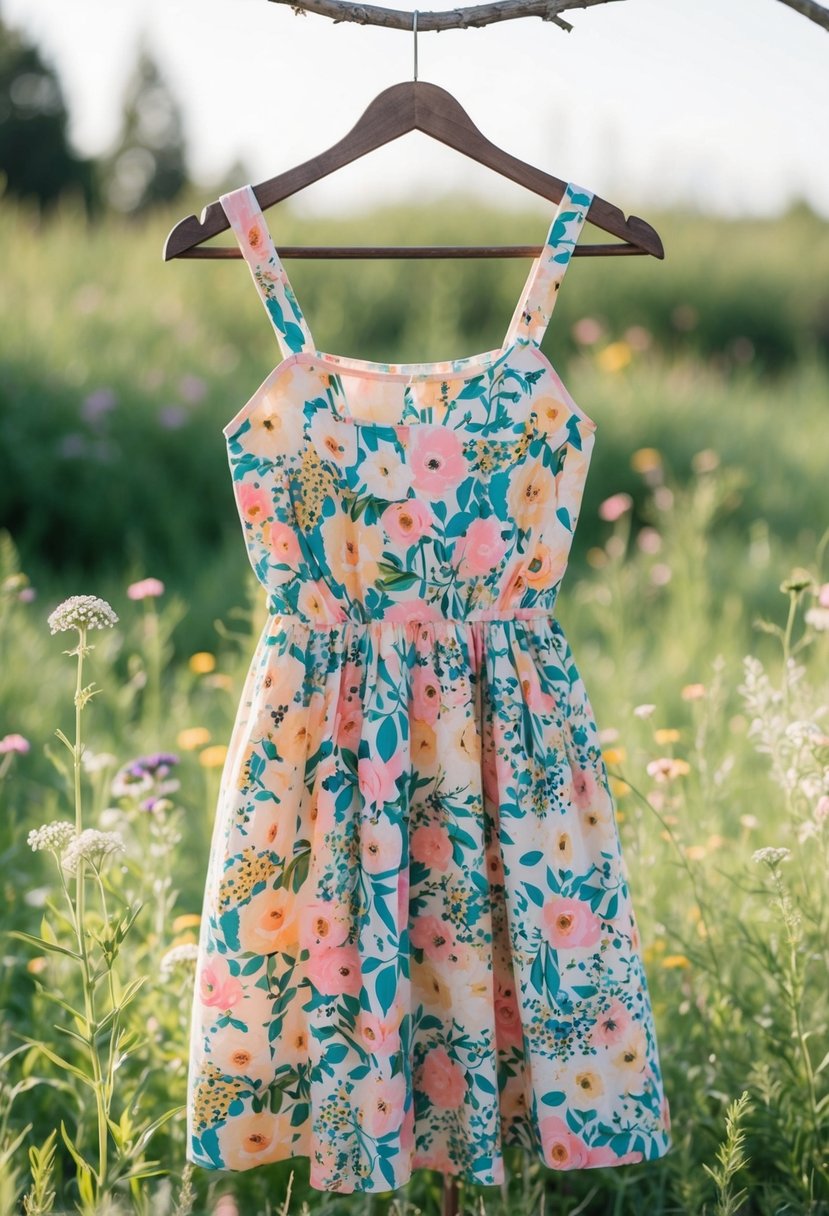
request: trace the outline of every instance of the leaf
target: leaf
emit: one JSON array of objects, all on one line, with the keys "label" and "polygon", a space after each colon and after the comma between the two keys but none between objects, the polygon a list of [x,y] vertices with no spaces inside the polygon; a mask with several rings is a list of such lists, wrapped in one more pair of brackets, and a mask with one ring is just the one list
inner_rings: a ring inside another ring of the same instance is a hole
[{"label": "leaf", "polygon": [[539,850],[533,850],[522,855],[519,860],[521,865],[536,865],[543,857],[543,853]]},{"label": "leaf", "polygon": [[87,1179],[94,1175],[100,1186],[100,1179],[96,1171],[88,1164],[75,1146],[65,1127],[63,1119],[61,1119],[60,1126],[63,1139],[78,1167],[78,1185],[81,1186],[81,1177],[86,1174]]},{"label": "leaf", "polygon": [[392,963],[377,974],[376,987],[377,996],[384,1015],[388,1012],[393,1003],[398,986],[397,969],[396,964]]},{"label": "leaf", "polygon": [[96,1090],[96,1084],[95,1080],[85,1073],[81,1069],[62,1058],[43,1042],[23,1036],[27,1042],[39,1050],[58,1066],[75,1076],[90,1088]]},{"label": "leaf", "polygon": [[79,962],[82,961],[81,955],[74,951],[21,930],[8,930],[7,935],[35,945],[40,949],[49,950],[70,957]]},{"label": "leaf", "polygon": [[167,1111],[147,1125],[140,1134],[135,1147],[136,1153],[143,1152],[156,1131],[172,1118],[182,1112],[187,1108],[183,1105],[179,1105]]}]

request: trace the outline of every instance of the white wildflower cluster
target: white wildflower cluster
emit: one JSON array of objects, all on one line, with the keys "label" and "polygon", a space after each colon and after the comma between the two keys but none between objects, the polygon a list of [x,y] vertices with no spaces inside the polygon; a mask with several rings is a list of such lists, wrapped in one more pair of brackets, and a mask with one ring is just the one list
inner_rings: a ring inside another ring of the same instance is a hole
[{"label": "white wildflower cluster", "polygon": [[180,969],[185,970],[195,967],[198,954],[198,946],[193,943],[185,943],[173,947],[164,954],[160,961],[160,977],[165,980],[169,978],[173,972]]},{"label": "white wildflower cluster", "polygon": [[75,835],[75,826],[67,821],[55,821],[29,831],[27,838],[27,843],[33,851],[43,851],[62,852]]},{"label": "white wildflower cluster", "polygon": [[83,629],[108,628],[114,626],[119,618],[109,603],[101,598],[90,595],[75,595],[62,602],[48,617],[51,632],[54,633],[71,629]]},{"label": "white wildflower cluster", "polygon": [[791,856],[791,850],[784,847],[764,847],[755,851],[752,856],[752,859],[755,863],[768,865],[772,870],[780,864]]},{"label": "white wildflower cluster", "polygon": [[73,839],[65,850],[61,859],[62,867],[71,873],[75,873],[81,859],[86,860],[97,866],[106,856],[126,849],[120,834],[113,832],[104,832],[89,827]]},{"label": "white wildflower cluster", "polygon": [[93,752],[84,745],[81,756],[81,762],[84,769],[88,774],[93,774],[115,765],[117,762],[117,758],[114,754],[107,752]]}]

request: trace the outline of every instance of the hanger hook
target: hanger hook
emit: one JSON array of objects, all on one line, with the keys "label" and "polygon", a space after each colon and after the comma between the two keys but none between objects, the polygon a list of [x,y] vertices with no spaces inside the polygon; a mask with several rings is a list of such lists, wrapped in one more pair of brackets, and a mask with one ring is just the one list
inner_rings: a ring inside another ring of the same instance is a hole
[{"label": "hanger hook", "polygon": [[416,83],[418,77],[418,54],[417,31],[417,25],[418,11],[414,9],[413,18],[414,59],[413,62],[414,73],[413,78]]}]

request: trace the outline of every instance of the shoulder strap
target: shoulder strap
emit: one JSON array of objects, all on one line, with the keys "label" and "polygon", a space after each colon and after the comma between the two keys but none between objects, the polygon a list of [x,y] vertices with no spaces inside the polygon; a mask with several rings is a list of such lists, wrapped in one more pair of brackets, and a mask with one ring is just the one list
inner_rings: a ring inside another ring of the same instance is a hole
[{"label": "shoulder strap", "polygon": [[560,286],[593,198],[594,193],[568,182],[551,224],[542,253],[532,264],[524,288],[517,304],[504,341],[504,350],[515,342],[526,343],[531,341],[540,345],[557,300]]},{"label": "shoulder strap", "polygon": [[243,255],[248,264],[260,295],[276,332],[283,357],[302,351],[315,352],[315,346],[308,327],[276,250],[252,186],[247,185],[221,195],[219,200],[237,238]]}]

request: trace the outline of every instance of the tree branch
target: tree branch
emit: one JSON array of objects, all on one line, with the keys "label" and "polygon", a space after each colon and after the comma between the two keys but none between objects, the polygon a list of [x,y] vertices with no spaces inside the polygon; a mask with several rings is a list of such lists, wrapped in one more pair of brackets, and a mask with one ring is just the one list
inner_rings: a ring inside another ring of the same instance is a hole
[{"label": "tree branch", "polygon": [[[615,0],[492,0],[492,2],[472,5],[442,12],[418,11],[417,29],[424,32],[484,26],[523,17],[537,17],[555,24],[569,33],[574,27],[562,17],[560,13],[577,8],[588,8]],[[289,5],[297,15],[311,12],[331,19],[336,23],[347,21],[409,31],[413,29],[413,12],[382,7],[372,4],[355,3],[351,0],[269,0],[273,3]],[[781,2],[825,29],[829,30],[829,8],[817,0],[779,0]]]},{"label": "tree branch", "polygon": [[[478,4],[446,11],[417,11],[417,31],[424,32],[484,26],[521,17],[536,16],[545,21],[553,22],[569,33],[573,26],[559,15],[563,12],[575,8],[588,8],[614,0],[494,0],[490,3]],[[413,27],[413,12],[386,8],[371,4],[354,3],[350,0],[269,0],[273,3],[287,4],[298,14],[308,11],[330,18],[336,23],[346,21],[368,24],[411,32]]]}]

